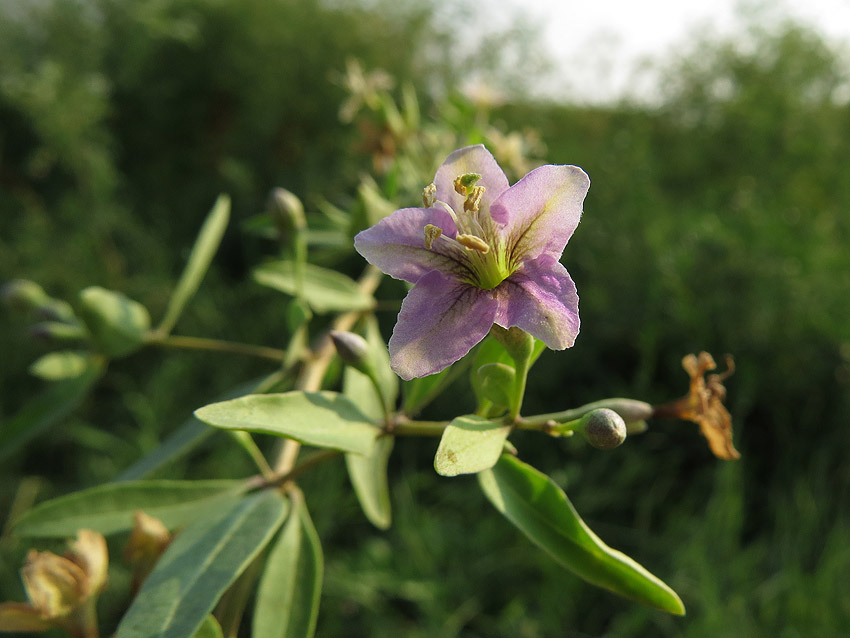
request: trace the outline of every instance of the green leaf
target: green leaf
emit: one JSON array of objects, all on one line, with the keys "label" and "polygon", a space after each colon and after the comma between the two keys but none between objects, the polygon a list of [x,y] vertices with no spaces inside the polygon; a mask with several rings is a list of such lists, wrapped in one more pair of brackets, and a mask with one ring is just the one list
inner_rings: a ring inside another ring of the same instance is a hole
[{"label": "green leaf", "polygon": [[333,392],[323,392],[311,393],[295,391],[279,394],[251,395],[202,407],[195,412],[197,418],[213,426],[225,429],[236,429],[271,434],[293,439],[305,444],[360,454],[369,454],[375,439],[382,431],[349,400],[340,394]]},{"label": "green leaf", "polygon": [[365,318],[364,336],[370,347],[370,354],[375,365],[378,384],[385,400],[387,409],[392,411],[396,404],[399,388],[399,379],[390,366],[390,359],[386,343],[383,338],[376,317],[371,314]]},{"label": "green leaf", "polygon": [[508,365],[500,363],[490,363],[482,366],[477,370],[478,386],[482,396],[498,406],[508,406],[512,404],[513,398],[516,393],[516,385],[515,381],[516,375],[514,368]]},{"label": "green leaf", "polygon": [[12,531],[19,536],[38,537],[73,537],[80,528],[92,529],[105,535],[131,529],[133,525],[133,515],[138,509],[159,519],[170,529],[192,522],[208,512],[217,511],[240,499],[246,488],[245,481],[222,480],[208,481],[180,481],[158,480],[106,484],[60,497],[40,504],[25,513],[13,523]]},{"label": "green leaf", "polygon": [[[355,281],[341,273],[306,263],[303,274],[303,297],[316,313],[325,313],[371,309],[375,303],[373,298],[359,290]],[[294,263],[290,261],[278,261],[264,264],[255,269],[253,273],[254,280],[260,284],[291,295],[296,296],[297,290]]]},{"label": "green leaf", "polygon": [[351,454],[345,454],[345,460],[350,480],[362,509],[368,520],[379,529],[388,529],[391,524],[391,506],[389,492],[387,468],[390,455],[393,449],[394,437],[385,436],[376,440],[371,452],[365,455]]},{"label": "green leaf", "polygon": [[122,293],[95,286],[80,291],[80,304],[81,315],[95,342],[104,353],[113,357],[120,357],[131,353],[143,345],[146,333],[150,326],[150,317],[146,308]]},{"label": "green leaf", "polygon": [[[350,366],[346,366],[343,376],[343,394],[350,400],[367,416],[375,422],[384,422],[386,411],[392,411],[395,405],[398,393],[398,377],[390,367],[389,355],[374,316],[370,316],[366,323],[365,338],[368,345],[368,356],[376,377],[378,385],[381,389],[381,396],[376,390],[375,386],[366,374]],[[382,405],[382,396],[385,402]]]},{"label": "green leaf", "polygon": [[271,550],[259,586],[253,620],[252,638],[309,638],[314,635],[320,599],[323,570],[323,557],[319,539],[308,512],[301,491],[291,493],[292,511],[277,540]]},{"label": "green leaf", "polygon": [[[125,470],[114,481],[126,481],[140,479],[152,473],[162,466],[186,454],[216,432],[205,423],[192,416],[167,437],[157,448]],[[246,395],[256,390],[265,383],[265,379],[241,384],[222,394],[217,399],[226,400]]]},{"label": "green leaf", "polygon": [[1,424],[0,431],[0,462],[4,461],[20,450],[26,443],[63,419],[76,408],[103,372],[103,363],[99,360],[91,359],[87,370],[77,377],[62,380],[55,383],[25,404],[13,417]]},{"label": "green leaf", "polygon": [[182,424],[173,432],[156,448],[150,453],[136,462],[113,480],[117,482],[129,481],[143,478],[169,462],[182,456],[204,441],[216,431],[193,416]]},{"label": "green leaf", "polygon": [[193,638],[223,638],[223,634],[221,626],[213,615],[208,615],[193,635]]},{"label": "green leaf", "polygon": [[93,360],[93,354],[83,351],[58,351],[45,354],[30,365],[29,372],[35,376],[50,381],[55,381],[80,377],[88,370]]},{"label": "green leaf", "polygon": [[230,198],[226,195],[220,195],[207,216],[200,230],[186,265],[173,292],[164,316],[156,332],[167,335],[173,328],[186,305],[198,289],[220,244],[230,218]]},{"label": "green leaf", "polygon": [[491,468],[499,459],[512,426],[491,421],[475,415],[456,417],[444,430],[435,458],[434,466],[438,474],[449,477],[479,472]]},{"label": "green leaf", "polygon": [[144,583],[138,595],[118,626],[115,638],[187,638],[196,632],[224,592],[271,539],[285,518],[288,503],[277,490],[266,490],[242,499],[212,516],[201,518],[177,535]]},{"label": "green leaf", "polygon": [[478,475],[481,488],[494,507],[536,544],[569,569],[585,580],[623,596],[674,614],[683,615],[685,611],[681,600],[671,588],[628,556],[609,547],[591,531],[579,516],[564,492],[547,476],[510,455],[504,455],[492,469]]}]

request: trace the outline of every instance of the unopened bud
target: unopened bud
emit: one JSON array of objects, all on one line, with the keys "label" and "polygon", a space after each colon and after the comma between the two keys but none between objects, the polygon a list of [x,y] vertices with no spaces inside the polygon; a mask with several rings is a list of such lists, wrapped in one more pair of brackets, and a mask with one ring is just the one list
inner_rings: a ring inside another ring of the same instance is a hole
[{"label": "unopened bud", "polygon": [[35,339],[54,341],[73,341],[86,338],[87,333],[84,327],[77,323],[66,323],[59,321],[45,321],[31,326],[28,330],[29,335]]},{"label": "unopened bud", "polygon": [[23,279],[15,279],[3,285],[0,289],[0,298],[8,307],[23,310],[29,310],[41,308],[50,302],[51,300],[40,285],[32,281]]},{"label": "unopened bud", "polygon": [[369,346],[365,339],[359,335],[350,332],[331,330],[330,336],[341,359],[347,364],[359,369],[369,361]]},{"label": "unopened bud", "polygon": [[294,231],[300,231],[306,227],[306,220],[303,205],[299,198],[288,190],[281,188],[274,188],[271,193],[268,206],[268,211],[281,233],[286,233]]},{"label": "unopened bud", "polygon": [[612,449],[617,447],[625,441],[627,434],[627,430],[624,420],[617,412],[608,408],[602,408],[591,411],[582,417],[577,430],[581,432],[592,446],[601,449]]}]

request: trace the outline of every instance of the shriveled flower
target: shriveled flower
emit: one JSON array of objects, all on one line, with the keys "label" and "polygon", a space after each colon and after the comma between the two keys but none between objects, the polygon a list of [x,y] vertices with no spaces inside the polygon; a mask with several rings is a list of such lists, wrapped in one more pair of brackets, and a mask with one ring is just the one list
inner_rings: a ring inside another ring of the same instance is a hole
[{"label": "shriveled flower", "polygon": [[710,449],[717,458],[732,460],[740,458],[740,454],[733,445],[731,416],[723,403],[726,397],[726,390],[722,382],[734,373],[734,361],[730,355],[726,356],[727,370],[721,374],[712,374],[705,377],[705,373],[718,368],[710,353],[702,351],[699,355],[689,354],[682,359],[682,366],[690,377],[690,392],[680,399],[655,408],[654,416],[665,418],[681,418],[698,424],[702,433],[708,441]]},{"label": "shriveled flower", "polygon": [[481,144],[453,151],[438,170],[433,183],[424,190],[424,207],[401,209],[355,237],[355,248],[370,262],[392,277],[416,284],[404,300],[389,346],[392,367],[404,380],[434,374],[458,360],[487,335],[493,323],[506,328],[515,326],[542,340],[548,347],[558,350],[572,346],[579,331],[578,298],[574,282],[558,260],[581,218],[582,204],[591,182],[578,166],[552,165],[538,167],[512,186],[491,154]]},{"label": "shriveled flower", "polygon": [[97,595],[106,585],[108,558],[106,543],[102,535],[94,531],[82,529],[78,533],[77,540],[71,543],[71,550],[62,557],[48,551],[30,550],[21,573],[29,603],[0,603],[0,629],[13,631],[39,631],[52,627],[60,627],[80,635],[94,635],[97,626],[93,625],[94,601]]},{"label": "shriveled flower", "polygon": [[161,521],[139,510],[134,513],[134,526],[127,544],[124,550],[124,559],[133,566],[133,573],[131,589],[135,594],[140,588],[142,583],[152,570],[158,560],[172,540],[171,534]]}]

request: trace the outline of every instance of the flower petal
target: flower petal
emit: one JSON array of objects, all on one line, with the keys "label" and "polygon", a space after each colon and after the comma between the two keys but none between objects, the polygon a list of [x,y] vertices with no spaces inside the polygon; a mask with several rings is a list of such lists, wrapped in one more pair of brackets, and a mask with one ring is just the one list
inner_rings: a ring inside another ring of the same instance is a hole
[{"label": "flower petal", "polygon": [[575,285],[565,268],[552,255],[545,255],[536,260],[524,263],[521,269],[513,274],[498,287],[500,306],[495,322],[505,328],[516,326],[542,340],[550,349],[559,350],[572,346],[579,332],[578,297]]},{"label": "flower petal", "polygon": [[561,165],[546,165],[533,170],[506,191],[491,205],[490,212],[493,220],[503,225],[507,246],[512,248],[514,260],[533,259],[547,252],[559,258],[580,220],[583,202],[590,185],[590,180],[583,170],[575,166]]},{"label": "flower petal", "polygon": [[498,307],[498,302],[492,293],[461,283],[438,271],[434,271],[421,278],[404,300],[389,345],[392,369],[404,380],[434,374],[460,359],[475,345],[485,337],[493,323]]},{"label": "flower petal", "polygon": [[437,171],[434,182],[437,189],[436,198],[448,204],[456,211],[462,211],[465,198],[455,191],[453,183],[458,176],[470,173],[477,173],[483,177],[475,184],[485,188],[479,209],[486,212],[497,197],[509,188],[509,182],[493,156],[482,144],[461,148],[451,153]]},{"label": "flower petal", "polygon": [[415,283],[425,274],[433,270],[451,271],[458,267],[455,259],[435,250],[430,250],[425,247],[424,229],[428,223],[440,228],[445,236],[454,237],[457,231],[453,221],[446,211],[436,208],[409,208],[398,210],[375,225],[357,234],[354,239],[355,249],[369,262],[392,277]]}]

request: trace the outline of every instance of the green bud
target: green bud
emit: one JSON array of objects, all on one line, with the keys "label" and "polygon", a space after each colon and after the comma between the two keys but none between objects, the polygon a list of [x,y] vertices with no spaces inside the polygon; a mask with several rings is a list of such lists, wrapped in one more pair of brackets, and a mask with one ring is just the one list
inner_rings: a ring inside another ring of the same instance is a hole
[{"label": "green bud", "polygon": [[3,285],[0,289],[0,298],[7,307],[23,310],[31,310],[41,308],[48,304],[51,300],[40,285],[32,281],[23,279],[15,279]]},{"label": "green bud", "polygon": [[123,356],[132,353],[144,344],[146,334],[150,326],[150,317],[146,308],[122,293],[94,286],[81,290],[79,297],[81,315],[94,341],[102,352],[113,357]]},{"label": "green bud", "polygon": [[582,417],[576,429],[581,432],[592,446],[601,449],[612,449],[617,447],[625,441],[627,434],[627,429],[623,418],[614,410],[607,408],[602,408],[591,411]]},{"label": "green bud", "polygon": [[300,328],[312,318],[312,313],[308,305],[303,301],[296,298],[291,301],[287,306],[285,312],[285,318],[287,327],[290,333],[293,333]]},{"label": "green bud", "polygon": [[510,406],[515,392],[515,369],[503,363],[490,363],[482,366],[477,370],[478,384],[482,395],[497,406]]},{"label": "green bud", "polygon": [[534,349],[534,337],[516,326],[506,329],[496,324],[493,324],[489,333],[502,345],[518,366],[527,364],[531,357]]},{"label": "green bud", "polygon": [[59,321],[44,321],[31,326],[28,331],[30,336],[36,339],[41,339],[51,341],[73,341],[85,339],[88,335],[84,327],[78,323],[67,323]]},{"label": "green bud", "polygon": [[339,355],[343,362],[367,374],[369,373],[363,367],[371,368],[371,362],[369,354],[369,345],[363,337],[354,333],[343,331],[331,330],[330,335],[331,339]]},{"label": "green bud", "polygon": [[303,205],[299,198],[288,190],[281,188],[274,188],[270,194],[268,206],[268,212],[278,229],[283,235],[294,231],[300,231],[306,228],[306,219]]}]

